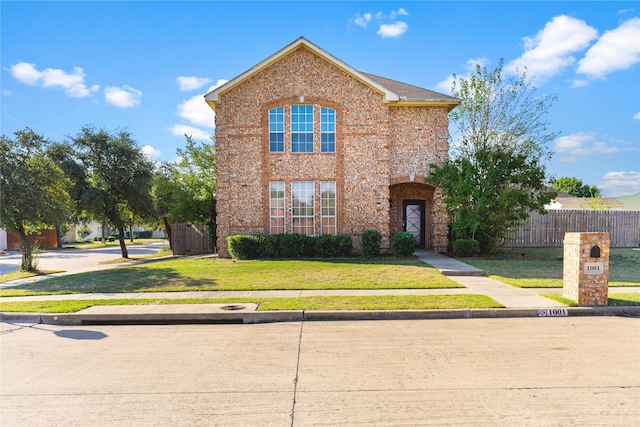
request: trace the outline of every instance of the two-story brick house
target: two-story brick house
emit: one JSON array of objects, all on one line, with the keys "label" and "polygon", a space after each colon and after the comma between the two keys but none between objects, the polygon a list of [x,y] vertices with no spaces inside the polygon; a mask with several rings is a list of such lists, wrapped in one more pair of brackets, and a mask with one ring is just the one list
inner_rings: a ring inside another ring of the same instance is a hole
[{"label": "two-story brick house", "polygon": [[236,234],[263,234],[298,233],[311,235],[336,234],[353,236],[354,246],[359,249],[361,234],[368,229],[378,230],[383,235],[383,248],[388,248],[393,234],[404,230],[416,234],[416,247],[445,251],[447,247],[448,223],[439,190],[425,181],[431,163],[441,163],[448,158],[448,113],[460,103],[458,99],[425,89],[359,71],[303,38],[299,38],[252,68],[205,95],[206,102],[215,110],[217,166],[217,216],[218,248],[222,256],[228,255],[226,237]]}]

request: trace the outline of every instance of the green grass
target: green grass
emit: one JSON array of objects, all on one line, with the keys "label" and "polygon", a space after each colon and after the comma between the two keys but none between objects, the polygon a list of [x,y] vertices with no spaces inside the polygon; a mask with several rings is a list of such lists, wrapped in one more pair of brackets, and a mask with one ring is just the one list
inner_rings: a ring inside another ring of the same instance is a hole
[{"label": "green grass", "polygon": [[35,272],[27,272],[17,270],[19,271],[15,271],[1,275],[0,276],[0,284],[9,282],[15,280],[23,279],[37,276],[41,275],[45,275],[57,273],[64,272],[64,270],[39,270]]},{"label": "green grass", "polygon": [[[608,306],[636,306],[640,305],[640,292],[628,292],[626,293],[614,293],[609,295],[608,300]],[[560,294],[542,294],[542,296],[552,299],[561,303],[567,306],[574,307],[578,306],[576,302],[570,299],[564,297]]]},{"label": "green grass", "polygon": [[90,293],[196,291],[227,290],[293,290],[346,289],[407,289],[458,288],[463,287],[416,258],[371,260],[356,259],[312,261],[307,260],[271,261],[235,261],[211,257],[200,259],[173,259],[104,271],[84,273],[53,278],[30,284],[0,289],[0,297],[57,294]]},{"label": "green grass", "polygon": [[[488,276],[517,287],[530,288],[562,288],[563,252],[563,247],[553,248],[511,248],[498,255],[488,258],[460,258],[464,262],[484,270]],[[640,286],[640,248],[610,248],[609,287],[628,287]]]},{"label": "green grass", "polygon": [[358,296],[350,297],[328,296],[289,298],[211,298],[177,299],[128,299],[43,301],[13,302],[0,302],[0,311],[5,312],[51,313],[74,313],[93,306],[124,305],[192,304],[207,304],[254,303],[258,304],[258,311],[303,310],[313,311],[336,310],[411,310],[444,309],[500,308],[505,307],[492,299],[483,295],[468,294],[456,295],[402,296]]}]

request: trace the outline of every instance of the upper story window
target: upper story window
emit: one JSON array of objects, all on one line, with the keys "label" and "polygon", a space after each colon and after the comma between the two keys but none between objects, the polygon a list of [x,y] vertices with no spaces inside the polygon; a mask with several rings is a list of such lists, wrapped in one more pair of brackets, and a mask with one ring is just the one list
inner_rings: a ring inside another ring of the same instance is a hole
[{"label": "upper story window", "polygon": [[291,151],[295,153],[297,152],[306,153],[312,153],[314,144],[313,135],[314,130],[313,127],[314,120],[313,119],[313,105],[291,105]]},{"label": "upper story window", "polygon": [[335,110],[329,108],[321,107],[320,123],[321,131],[321,152],[326,153],[331,153],[335,152],[335,134],[336,129],[335,124]]},{"label": "upper story window", "polygon": [[284,152],[284,107],[280,107],[269,110],[269,136],[270,152]]}]

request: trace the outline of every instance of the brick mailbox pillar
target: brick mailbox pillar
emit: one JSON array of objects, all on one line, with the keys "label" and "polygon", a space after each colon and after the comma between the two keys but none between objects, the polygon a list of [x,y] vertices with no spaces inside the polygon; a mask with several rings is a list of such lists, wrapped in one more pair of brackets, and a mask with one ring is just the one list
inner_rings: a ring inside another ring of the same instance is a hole
[{"label": "brick mailbox pillar", "polygon": [[608,287],[610,242],[609,233],[605,232],[571,232],[565,234],[564,243],[563,272],[563,296],[577,302],[579,306],[597,306],[608,305]]}]

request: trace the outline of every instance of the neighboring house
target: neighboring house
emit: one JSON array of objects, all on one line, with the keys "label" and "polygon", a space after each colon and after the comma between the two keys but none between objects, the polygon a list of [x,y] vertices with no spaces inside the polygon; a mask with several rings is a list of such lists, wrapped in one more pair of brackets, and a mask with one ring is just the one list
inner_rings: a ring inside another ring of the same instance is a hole
[{"label": "neighboring house", "polygon": [[448,249],[448,220],[440,192],[435,186],[425,183],[432,163],[440,164],[448,158],[448,113],[460,103],[459,99],[407,84],[359,71],[302,37],[251,68],[204,96],[206,101],[215,111],[217,168],[217,245],[221,256],[228,255],[226,237],[236,234],[264,234],[297,233],[311,235],[336,234],[354,236],[354,246],[359,250],[362,232],[369,229],[377,230],[383,235],[383,249],[388,249],[392,235],[403,230],[416,235],[416,246],[442,252]]},{"label": "neighboring house", "polygon": [[7,240],[7,231],[4,229],[0,229],[0,250],[6,250],[8,249]]},{"label": "neighboring house", "polygon": [[633,211],[640,211],[640,192],[639,192],[632,195],[616,197],[616,199],[624,204],[624,210]]},{"label": "neighboring house", "polygon": [[586,198],[571,196],[569,195],[565,197],[558,197],[548,205],[545,208],[549,210],[625,210],[625,204],[617,199],[615,198]]}]

